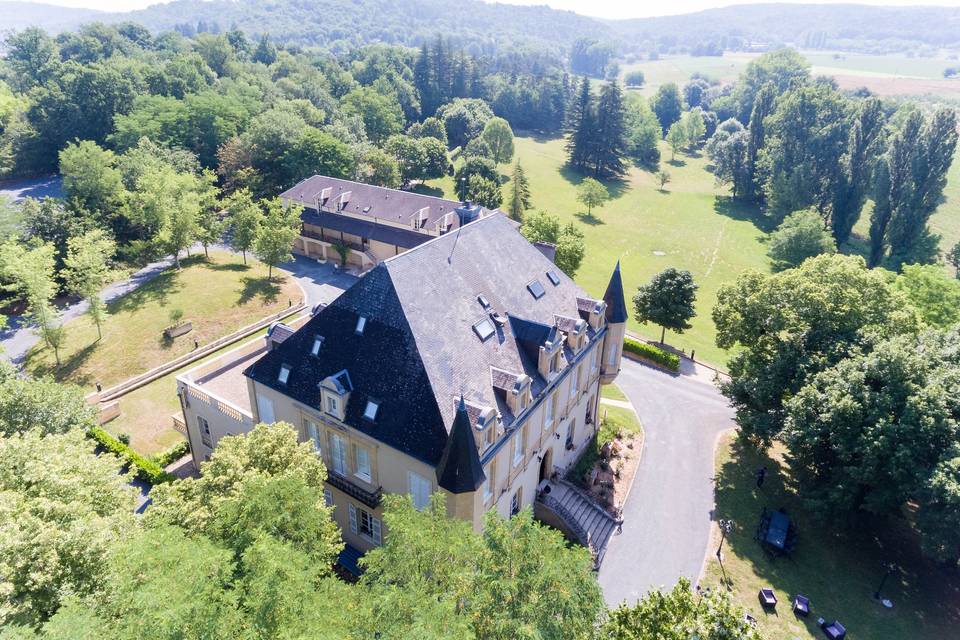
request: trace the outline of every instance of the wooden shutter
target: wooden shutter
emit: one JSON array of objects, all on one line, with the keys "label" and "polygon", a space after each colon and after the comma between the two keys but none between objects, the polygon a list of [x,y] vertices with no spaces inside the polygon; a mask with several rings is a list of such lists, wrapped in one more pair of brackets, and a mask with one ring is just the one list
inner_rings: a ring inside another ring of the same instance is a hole
[{"label": "wooden shutter", "polygon": [[373,541],[375,544],[380,545],[382,541],[381,536],[381,523],[379,519],[372,517],[370,517]]}]

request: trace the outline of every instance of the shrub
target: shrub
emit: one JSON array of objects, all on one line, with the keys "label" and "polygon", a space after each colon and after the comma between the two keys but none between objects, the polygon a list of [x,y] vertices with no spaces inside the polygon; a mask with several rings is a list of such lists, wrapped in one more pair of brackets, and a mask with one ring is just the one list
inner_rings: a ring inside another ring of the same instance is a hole
[{"label": "shrub", "polygon": [[153,462],[162,468],[180,459],[190,451],[189,441],[183,440],[173,445],[167,450],[152,457]]},{"label": "shrub", "polygon": [[127,445],[117,439],[100,427],[94,427],[87,434],[105,449],[117,456],[133,467],[137,478],[152,485],[160,484],[171,480],[175,477],[166,472],[157,463],[142,456]]},{"label": "shrub", "polygon": [[675,372],[679,371],[680,365],[680,358],[675,354],[671,353],[652,345],[634,340],[627,337],[624,341],[624,350]]}]

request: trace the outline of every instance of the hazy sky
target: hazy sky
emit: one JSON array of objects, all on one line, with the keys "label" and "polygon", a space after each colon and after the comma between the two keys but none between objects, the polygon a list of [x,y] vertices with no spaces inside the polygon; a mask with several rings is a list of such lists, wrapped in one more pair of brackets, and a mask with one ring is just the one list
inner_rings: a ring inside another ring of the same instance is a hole
[{"label": "hazy sky", "polygon": [[[499,0],[513,4],[547,4],[553,8],[571,10],[583,14],[611,18],[625,18],[687,13],[709,8],[727,6],[735,4],[749,4],[757,0],[670,0],[670,2],[653,2],[641,0]],[[157,3],[157,0],[37,0],[43,2],[64,6],[88,8],[110,11],[133,10]],[[960,6],[960,0],[771,0],[781,2],[831,4],[857,2],[861,4],[884,5],[925,5]]]}]

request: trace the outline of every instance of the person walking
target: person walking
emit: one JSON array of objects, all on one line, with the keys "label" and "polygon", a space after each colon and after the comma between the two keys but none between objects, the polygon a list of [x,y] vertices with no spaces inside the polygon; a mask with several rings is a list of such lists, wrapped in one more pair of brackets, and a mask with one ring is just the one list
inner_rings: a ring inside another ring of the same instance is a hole
[{"label": "person walking", "polygon": [[756,486],[759,490],[764,483],[767,474],[767,470],[766,466],[762,466],[756,473]]}]

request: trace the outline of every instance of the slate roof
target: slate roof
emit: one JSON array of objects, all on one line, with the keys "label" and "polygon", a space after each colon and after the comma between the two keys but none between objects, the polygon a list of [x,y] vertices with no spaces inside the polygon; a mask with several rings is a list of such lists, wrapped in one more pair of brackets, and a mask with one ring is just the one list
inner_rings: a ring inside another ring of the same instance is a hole
[{"label": "slate roof", "polygon": [[[436,467],[441,461],[459,406],[449,400],[464,397],[468,405],[497,408],[506,427],[515,420],[502,394],[493,387],[493,369],[531,376],[531,390],[536,399],[548,383],[538,374],[533,341],[545,335],[555,335],[555,316],[579,317],[578,299],[587,295],[518,233],[513,222],[499,213],[480,219],[378,265],[295,333],[245,372],[250,378],[310,406],[320,408],[319,382],[346,368],[354,389],[347,405],[345,423],[380,441]],[[510,320],[494,324],[496,332],[483,342],[471,327],[495,311]],[[361,418],[368,397],[381,401],[375,422]],[[536,300],[526,285],[536,278],[543,283],[545,293]],[[292,366],[287,385],[280,385],[276,378],[282,362]],[[315,334],[325,337],[317,357],[309,355]],[[354,330],[359,315],[367,318],[364,334],[357,335]],[[544,274],[551,268],[559,272],[556,286]],[[563,359],[570,362],[575,355],[564,345]],[[491,305],[486,311],[476,298],[481,294]],[[586,334],[590,341],[597,337],[591,327]]]},{"label": "slate roof", "polygon": [[[338,197],[343,193],[351,192],[344,211],[372,220],[376,219],[389,221],[410,227],[412,217],[422,210],[427,214],[422,225],[433,231],[437,221],[461,206],[460,202],[407,191],[403,191],[319,175],[315,175],[302,181],[281,194],[281,198],[297,202],[317,213],[317,201],[324,189],[330,188],[330,194],[325,203],[321,201],[319,214],[325,211],[336,211]],[[454,229],[458,226],[458,218],[455,214],[450,220]],[[482,209],[481,214],[490,213],[487,209]],[[411,232],[420,235],[415,231],[411,228]]]},{"label": "slate roof", "polygon": [[367,238],[407,249],[415,247],[431,239],[433,236],[410,229],[402,229],[378,223],[373,219],[359,219],[334,213],[318,212],[314,209],[305,209],[301,214],[301,221],[307,224],[323,227],[327,229]]},{"label": "slate roof", "polygon": [[474,491],[480,487],[486,478],[479,455],[465,403],[461,397],[447,443],[441,458],[436,468],[436,473],[439,485],[454,494]]},{"label": "slate roof", "polygon": [[610,323],[625,323],[628,319],[628,314],[624,297],[622,281],[619,260],[607,286],[603,299],[607,305],[606,314],[606,320]]}]

